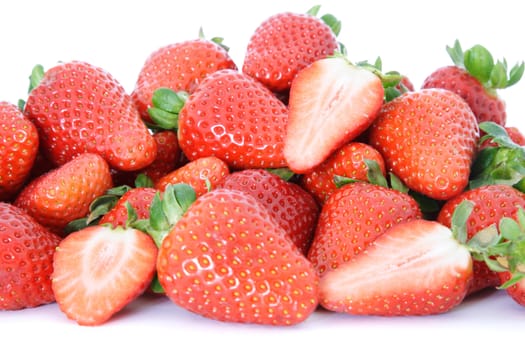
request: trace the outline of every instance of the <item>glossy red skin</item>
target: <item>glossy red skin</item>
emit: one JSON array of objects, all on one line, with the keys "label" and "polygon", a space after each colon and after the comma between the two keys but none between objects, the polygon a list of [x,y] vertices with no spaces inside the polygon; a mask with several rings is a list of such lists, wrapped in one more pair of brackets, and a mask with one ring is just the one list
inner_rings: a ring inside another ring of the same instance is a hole
[{"label": "glossy red skin", "polygon": [[[505,289],[508,295],[517,303],[522,306],[525,306],[525,279],[522,279],[516,283]],[[501,284],[505,283],[511,278],[512,274],[509,272],[502,272],[498,274],[499,280]]]},{"label": "glossy red skin", "polygon": [[29,177],[38,152],[39,140],[37,129],[31,121],[25,117],[18,107],[8,102],[1,101],[0,104],[0,160],[0,201],[6,201],[11,200],[21,188],[25,182]]},{"label": "glossy red skin", "polygon": [[37,127],[41,143],[41,147],[47,158],[57,166],[63,165],[82,153],[95,153],[101,155],[112,168],[128,171],[141,169],[152,163],[156,156],[156,143],[140,116],[131,99],[122,86],[109,72],[85,62],[73,61],[55,66],[47,71],[38,86],[33,89],[28,97],[24,112]]},{"label": "glossy red skin", "polygon": [[287,107],[262,85],[253,79],[235,70],[226,69],[211,74],[203,81],[186,102],[179,115],[179,127],[178,132],[179,144],[183,152],[189,160],[193,160],[204,157],[215,156],[226,162],[231,169],[262,168],[278,168],[286,166],[283,152],[288,114]]},{"label": "glossy red skin", "polygon": [[295,75],[302,69],[316,60],[332,55],[338,47],[338,43],[336,37],[330,28],[320,19],[310,15],[286,12],[271,16],[260,24],[250,38],[243,62],[242,72],[256,79],[273,91],[280,92],[288,90]]},{"label": "glossy red skin", "polygon": [[137,216],[137,220],[149,218],[151,203],[157,191],[156,189],[147,187],[140,187],[138,188],[133,188],[129,190],[123,195],[119,199],[113,208],[102,217],[99,224],[110,224],[114,227],[119,226],[125,227],[128,217],[128,213],[125,204],[128,202],[135,209]]},{"label": "glossy red skin", "polygon": [[[467,191],[446,202],[441,209],[436,220],[446,226],[451,227],[451,219],[455,208],[465,199],[472,201],[474,204],[473,212],[467,222],[467,236],[470,238],[483,229],[493,224],[498,224],[501,218],[506,217],[516,218],[517,206],[525,207],[525,194],[507,185],[489,185]],[[474,260],[473,267],[474,273],[474,277],[468,292],[470,294],[487,288],[499,286],[500,281],[497,273],[490,270],[484,262]]]},{"label": "glossy red skin", "polygon": [[310,246],[315,228],[320,209],[313,196],[298,185],[292,182],[288,182],[276,175],[264,169],[248,169],[235,172],[225,177],[218,187],[239,190],[252,196],[256,199],[264,206],[279,225],[285,230],[286,234],[305,256]]},{"label": "glossy red skin", "polygon": [[478,122],[488,121],[492,121],[502,126],[505,126],[507,119],[505,103],[495,94],[489,93],[477,79],[472,76],[465,70],[456,66],[446,66],[436,70],[425,79],[422,85],[422,89],[431,88],[441,88],[449,90],[456,93],[462,97],[468,104],[477,118]]},{"label": "glossy red skin", "polygon": [[51,286],[51,277],[54,252],[60,241],[60,237],[52,233],[36,221],[32,217],[22,210],[9,203],[0,202],[0,257],[0,310],[15,310],[34,307],[54,302],[55,298]]}]

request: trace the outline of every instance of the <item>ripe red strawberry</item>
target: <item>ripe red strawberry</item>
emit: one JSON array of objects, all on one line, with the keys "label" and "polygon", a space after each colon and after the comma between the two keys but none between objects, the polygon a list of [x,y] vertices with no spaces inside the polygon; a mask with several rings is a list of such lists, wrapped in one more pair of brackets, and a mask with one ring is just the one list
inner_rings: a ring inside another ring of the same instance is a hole
[{"label": "ripe red strawberry", "polygon": [[152,105],[153,92],[162,87],[169,88],[175,91],[185,91],[191,94],[204,78],[211,73],[223,69],[238,69],[225,48],[212,40],[199,38],[164,46],[151,53],[145,62],[139,73],[135,88],[132,93],[133,100],[143,119],[151,121],[148,110]]},{"label": "ripe red strawberry", "polygon": [[60,64],[46,71],[42,79],[30,93],[24,111],[28,118],[34,122],[38,129],[42,148],[50,160],[56,165],[62,165],[82,153],[95,153],[100,155],[109,163],[110,167],[128,171],[140,169],[152,163],[156,155],[156,143],[142,120],[131,99],[122,86],[107,72],[86,62],[74,61]]},{"label": "ripe red strawberry", "polygon": [[307,173],[327,159],[338,148],[351,141],[362,133],[371,125],[383,103],[384,91],[381,79],[367,69],[350,64],[343,56],[318,60],[299,72],[293,82],[290,90],[289,109],[289,118],[285,141],[284,154],[289,168],[296,173]]},{"label": "ripe red strawberry", "polygon": [[[525,306],[525,278],[522,278],[521,280],[509,287],[505,289],[507,293],[514,301],[520,305]],[[512,275],[513,274],[508,271],[502,272],[498,274],[501,284],[505,283],[511,279]]]},{"label": "ripe red strawberry", "polygon": [[251,195],[261,203],[280,226],[285,230],[286,234],[305,256],[310,246],[319,213],[319,208],[313,196],[298,185],[287,181],[277,175],[270,172],[264,169],[248,169],[228,174],[218,186],[218,188],[222,188],[235,189]]},{"label": "ripe red strawberry", "polygon": [[438,68],[427,77],[423,83],[422,88],[443,88],[454,92],[461,96],[468,104],[477,118],[478,122],[489,121],[505,126],[507,118],[505,103],[497,94],[497,90],[506,88],[518,82],[522,77],[525,67],[523,62],[514,66],[507,76],[507,63],[499,61],[495,63],[493,57],[487,49],[480,45],[475,45],[464,53],[457,39],[453,47],[446,48],[455,65]]},{"label": "ripe red strawberry", "polygon": [[336,269],[341,265],[349,261],[364,251],[378,237],[391,227],[399,223],[421,218],[422,214],[416,201],[406,193],[366,182],[356,182],[345,185],[334,192],[323,205],[317,224],[313,242],[308,253],[308,258],[316,268],[319,274],[323,275],[329,271]]},{"label": "ripe red strawberry", "polygon": [[29,183],[19,194],[13,203],[27,212],[40,223],[58,234],[63,235],[65,226],[71,221],[83,217],[88,213],[91,202],[107,190],[112,187],[111,174],[107,163],[100,155],[89,153],[83,153],[60,167],[42,175]]},{"label": "ripe red strawberry", "polygon": [[256,79],[273,91],[278,92],[289,90],[292,81],[298,72],[316,60],[330,56],[338,49],[337,34],[340,29],[340,22],[335,21],[335,34],[330,26],[321,19],[316,17],[316,11],[305,14],[287,12],[276,14],[263,21],[256,29],[249,41],[244,58],[242,71],[246,74]]},{"label": "ripe red strawberry", "polygon": [[271,217],[266,209],[252,196],[236,190],[216,189],[201,196],[194,202],[165,238],[159,250],[157,269],[159,280],[169,298],[179,306],[205,317],[222,321],[277,325],[292,325],[304,321],[317,308],[317,275],[311,264],[285,236],[285,232]]},{"label": "ripe red strawberry", "polygon": [[254,168],[278,168],[287,166],[283,155],[284,139],[288,117],[288,111],[285,105],[260,83],[236,70],[225,69],[209,75],[189,97],[179,115],[178,128],[179,144],[183,152],[190,161],[203,157],[214,156],[226,162],[231,169]]},{"label": "ripe red strawberry", "polygon": [[393,226],[380,236],[362,253],[354,257],[352,261],[342,265],[336,269],[328,272],[320,278],[320,303],[325,309],[357,315],[377,315],[386,316],[439,314],[449,311],[460,303],[465,297],[472,275],[472,260],[469,250],[455,239],[450,229],[434,221],[418,219],[403,222]]},{"label": "ripe red strawberry", "polygon": [[425,89],[418,91],[405,93],[384,105],[369,131],[369,143],[383,155],[387,170],[394,173],[412,190],[437,200],[446,200],[462,192],[468,184],[471,166],[474,160],[479,136],[479,128],[475,117],[466,103],[459,95],[445,89]]},{"label": "ripe red strawberry", "polygon": [[35,161],[38,152],[39,140],[37,130],[33,123],[26,118],[18,108],[18,107],[8,102],[0,102],[0,201],[10,200],[18,192],[30,175],[32,167]]},{"label": "ripe red strawberry", "polygon": [[129,228],[121,228],[112,229],[107,226],[90,226],[79,231],[73,232],[61,241],[54,256],[52,280],[52,288],[58,305],[63,313],[69,318],[81,325],[100,325],[107,321],[116,313],[145,291],[154,277],[157,254],[157,247],[150,236],[138,230]]},{"label": "ripe red strawberry", "polygon": [[[437,218],[437,221],[448,227],[451,227],[452,216],[457,206],[464,200],[469,200],[474,203],[473,211],[467,222],[467,235],[469,239],[481,230],[498,223],[504,217],[515,218],[518,206],[525,208],[525,194],[510,186],[504,185],[487,185],[466,191],[446,202],[441,209]],[[474,277],[471,285],[469,288],[469,294],[486,288],[498,286],[500,282],[497,273],[489,269],[484,261],[474,261],[473,267]]]},{"label": "ripe red strawberry", "polygon": [[9,203],[0,202],[0,260],[0,310],[15,310],[25,308],[34,307],[56,301],[55,300],[51,286],[51,278],[53,259],[53,254],[61,238],[46,229],[25,212]]},{"label": "ripe red strawberry", "polygon": [[193,160],[165,175],[155,183],[155,188],[163,192],[169,184],[185,183],[193,187],[197,196],[201,195],[216,187],[230,172],[226,163],[217,157],[211,156]]},{"label": "ripe red strawberry", "polygon": [[157,192],[156,189],[148,187],[138,187],[136,188],[132,188],[122,195],[111,209],[101,217],[99,224],[103,224],[110,223],[113,227],[120,226],[125,227],[128,221],[128,211],[126,207],[126,203],[129,203],[136,213],[138,219],[146,219],[150,217],[150,210],[151,204]]},{"label": "ripe red strawberry", "polygon": [[312,194],[320,204],[323,204],[328,198],[337,188],[334,178],[336,175],[364,181],[368,181],[368,167],[364,160],[366,159],[374,161],[377,163],[383,175],[386,175],[384,160],[380,153],[370,145],[360,142],[350,142],[334,152],[329,158],[309,172],[305,174],[301,177],[301,185]]}]

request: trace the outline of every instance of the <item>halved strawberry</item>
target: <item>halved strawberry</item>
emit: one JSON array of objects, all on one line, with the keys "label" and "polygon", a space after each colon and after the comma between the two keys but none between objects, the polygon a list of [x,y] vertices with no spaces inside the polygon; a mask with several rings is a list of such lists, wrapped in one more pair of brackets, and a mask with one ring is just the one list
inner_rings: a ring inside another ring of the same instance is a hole
[{"label": "halved strawberry", "polygon": [[359,135],[372,124],[383,102],[384,90],[381,79],[369,70],[353,65],[341,56],[318,60],[298,73],[291,86],[289,104],[289,117],[285,139],[284,154],[288,165],[295,173],[305,173],[321,163],[335,150]]},{"label": "halved strawberry", "polygon": [[81,325],[99,325],[107,321],[116,313],[141,294],[147,288],[154,277],[157,253],[157,248],[152,238],[141,231],[129,228],[125,229],[120,227],[112,229],[107,225],[91,226],[72,233],[62,240],[57,248],[54,258],[52,278],[52,288],[57,302],[61,310],[69,318]]}]

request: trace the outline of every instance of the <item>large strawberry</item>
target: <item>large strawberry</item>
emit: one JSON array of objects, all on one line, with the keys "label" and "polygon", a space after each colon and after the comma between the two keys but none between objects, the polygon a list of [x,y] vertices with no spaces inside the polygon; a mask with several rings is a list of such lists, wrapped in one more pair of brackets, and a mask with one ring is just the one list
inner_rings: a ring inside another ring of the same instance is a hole
[{"label": "large strawberry", "polygon": [[383,155],[387,169],[395,174],[412,190],[437,200],[446,200],[462,192],[468,185],[471,167],[476,153],[479,131],[477,120],[465,101],[459,95],[444,89],[426,89],[418,91],[405,93],[384,105],[369,131],[369,143]]},{"label": "large strawberry", "polygon": [[191,94],[203,79],[212,72],[223,69],[236,69],[236,66],[225,48],[213,40],[207,40],[203,38],[197,38],[164,46],[152,52],[145,62],[139,73],[136,85],[131,95],[142,117],[146,120],[151,121],[148,111],[152,106],[153,92],[159,88],[167,88],[177,91],[184,91]]},{"label": "large strawberry", "polygon": [[57,233],[64,234],[63,230],[70,221],[83,217],[88,213],[91,202],[113,186],[110,170],[106,161],[100,155],[89,153],[83,153],[65,164],[31,181],[19,194],[13,204],[23,209],[43,225]]},{"label": "large strawberry", "polygon": [[130,97],[119,82],[105,70],[85,62],[74,61],[66,63],[61,63],[46,71],[42,78],[31,91],[28,97],[24,112],[35,124],[39,132],[41,147],[52,162],[56,165],[62,165],[82,153],[95,153],[101,155],[112,168],[129,171],[143,168],[152,163],[156,155],[156,144],[151,134],[142,120]]},{"label": "large strawberry", "polygon": [[366,250],[369,245],[389,228],[399,223],[421,218],[422,214],[416,201],[406,193],[393,189],[366,182],[356,182],[345,185],[334,192],[323,205],[317,224],[313,242],[308,253],[308,258],[314,265],[320,275],[332,270],[349,261],[359,254]]},{"label": "large strawberry", "polygon": [[298,185],[294,183],[287,181],[277,175],[265,169],[247,169],[232,173],[226,176],[219,185],[218,188],[236,189],[251,195],[262,204],[281,227],[285,230],[286,234],[305,256],[310,246],[319,213],[319,208],[313,196]]},{"label": "large strawberry", "polygon": [[289,109],[289,121],[287,125],[284,152],[288,167],[296,173],[307,173],[327,159],[332,153],[364,132],[374,121],[383,103],[384,91],[382,80],[370,70],[351,64],[345,57],[339,56],[318,60],[299,72],[293,82],[290,90]]},{"label": "large strawberry", "polygon": [[109,226],[96,225],[72,233],[62,240],[56,250],[53,261],[52,288],[57,303],[63,313],[69,318],[81,325],[99,325],[104,323],[133,300],[145,291],[154,277],[157,254],[158,250],[152,238],[143,232],[135,229],[118,227],[112,230]]},{"label": "large strawberry", "polygon": [[38,306],[56,301],[51,287],[51,277],[54,251],[61,239],[41,225],[25,212],[9,203],[0,202],[0,260],[0,310],[13,310]]},{"label": "large strawberry", "polygon": [[456,40],[453,47],[447,46],[447,50],[455,65],[441,67],[430,74],[423,83],[422,88],[443,88],[459,94],[469,105],[479,122],[490,121],[505,126],[507,118],[505,103],[497,94],[497,90],[512,86],[520,80],[523,74],[525,67],[524,63],[516,64],[507,74],[507,64],[505,60],[495,62],[490,52],[484,47],[477,44],[463,53],[460,43]]},{"label": "large strawberry", "polygon": [[159,251],[157,266],[159,280],[169,298],[178,305],[190,311],[209,318],[222,321],[278,325],[292,325],[304,321],[317,308],[317,275],[311,264],[285,236],[285,232],[271,217],[265,208],[252,196],[236,190],[216,189],[201,196],[193,203],[164,239]]},{"label": "large strawberry", "polygon": [[260,83],[252,78],[232,69],[225,69],[208,75],[188,99],[179,114],[178,127],[179,144],[182,150],[189,160],[210,156],[215,156],[226,162],[232,169],[249,168],[277,168],[286,166],[283,152],[286,127],[288,120],[288,108]]},{"label": "large strawberry", "polygon": [[299,71],[315,61],[332,55],[338,49],[337,35],[340,29],[340,23],[332,16],[324,17],[331,20],[330,25],[315,16],[320,8],[316,7],[306,14],[286,12],[276,14],[264,20],[256,29],[249,40],[244,59],[242,71],[246,74],[253,77],[275,92],[281,92],[289,89],[292,81]]},{"label": "large strawberry", "polygon": [[15,195],[29,177],[38,152],[39,140],[37,130],[33,123],[24,116],[18,107],[8,102],[0,102],[0,189],[0,201],[10,200]]}]

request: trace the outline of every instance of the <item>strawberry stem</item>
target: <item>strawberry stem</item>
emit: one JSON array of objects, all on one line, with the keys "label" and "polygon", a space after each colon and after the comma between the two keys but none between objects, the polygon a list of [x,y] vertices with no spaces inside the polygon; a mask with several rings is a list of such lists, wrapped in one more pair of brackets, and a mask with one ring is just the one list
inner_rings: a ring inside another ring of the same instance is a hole
[{"label": "strawberry stem", "polygon": [[155,125],[152,127],[158,127],[165,130],[174,130],[178,128],[178,116],[186,101],[189,96],[187,92],[183,91],[176,92],[168,88],[161,87],[154,91],[152,98],[152,103],[153,107],[148,108],[148,112]]}]

